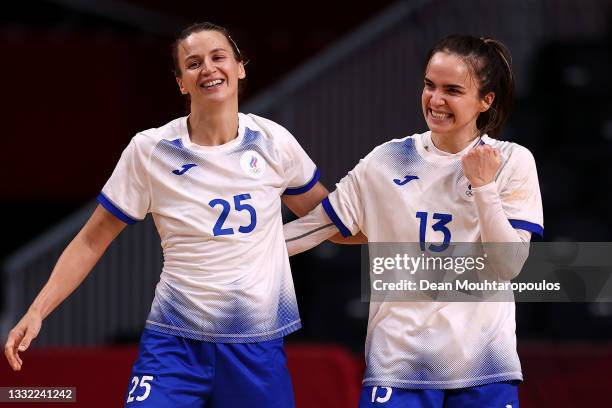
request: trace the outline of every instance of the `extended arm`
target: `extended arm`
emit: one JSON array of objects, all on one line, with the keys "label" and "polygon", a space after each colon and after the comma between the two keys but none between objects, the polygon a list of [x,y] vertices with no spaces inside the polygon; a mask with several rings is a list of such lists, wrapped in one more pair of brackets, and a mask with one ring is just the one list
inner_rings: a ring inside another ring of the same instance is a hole
[{"label": "extended arm", "polygon": [[16,371],[20,370],[23,363],[18,353],[26,350],[34,338],[38,335],[43,320],[80,285],[105,251],[108,246],[118,235],[126,225],[99,205],[85,225],[66,248],[58,260],[49,279],[34,301],[25,315],[9,333],[5,346],[5,355],[12,368]]},{"label": "extended arm", "polygon": [[[282,198],[285,205],[298,217],[309,217],[304,220],[300,219],[285,225],[285,234],[290,256],[310,249],[327,239],[339,244],[360,244],[367,243],[367,237],[360,232],[353,236],[344,238],[333,225],[323,210],[309,212],[315,208],[329,193],[323,184],[318,181],[315,186],[307,192],[299,195],[286,195]],[[327,230],[333,231],[333,234],[329,235],[321,230],[316,231],[315,235],[312,235],[312,229],[323,227],[323,224],[319,225],[319,222],[327,223],[331,225]],[[297,243],[296,237],[300,235],[300,231],[309,238]],[[286,226],[293,224],[289,228]],[[287,235],[288,231],[291,235]],[[292,239],[291,243],[288,239]]]},{"label": "extended arm", "polygon": [[290,256],[303,252],[316,246],[338,233],[338,229],[328,217],[323,209],[322,205],[318,205],[315,209],[305,216],[284,225],[284,234],[289,255]]}]

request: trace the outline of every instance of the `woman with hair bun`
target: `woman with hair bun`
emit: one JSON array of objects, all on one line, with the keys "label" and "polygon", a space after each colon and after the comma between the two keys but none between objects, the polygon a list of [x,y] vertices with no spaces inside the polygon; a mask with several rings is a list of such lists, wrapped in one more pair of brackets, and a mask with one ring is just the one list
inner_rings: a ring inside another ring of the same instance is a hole
[{"label": "woman with hair bun", "polygon": [[294,407],[294,400],[282,338],[301,326],[282,228],[281,200],[298,216],[307,214],[328,192],[318,181],[320,172],[292,135],[281,126],[267,119],[238,111],[239,84],[246,76],[244,56],[225,28],[209,23],[199,23],[185,29],[172,46],[176,81],[181,93],[189,97],[190,115],[172,121],[163,126],[139,132],[125,149],[113,173],[98,197],[99,204],[86,224],[61,255],[48,281],[25,315],[10,332],[5,347],[5,354],[12,368],[17,371],[23,366],[19,353],[25,351],[39,332],[43,321],[85,278],[109,245],[127,225],[141,220],[151,212],[163,246],[164,264],[125,398],[126,407]]}]

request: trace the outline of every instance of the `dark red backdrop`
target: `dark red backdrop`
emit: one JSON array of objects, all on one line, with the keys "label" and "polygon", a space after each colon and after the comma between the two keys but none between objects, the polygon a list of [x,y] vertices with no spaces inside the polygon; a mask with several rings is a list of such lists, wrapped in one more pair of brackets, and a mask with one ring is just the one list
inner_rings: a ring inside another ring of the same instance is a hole
[{"label": "dark red backdrop", "polygon": [[[34,406],[105,408],[122,406],[131,366],[137,351],[135,347],[111,348],[67,349],[34,349],[24,355],[25,365],[21,372],[13,373],[4,361],[0,362],[0,386],[71,386],[77,388],[77,404],[38,404]],[[610,406],[601,404],[606,401],[610,402],[609,389],[611,385],[609,371],[612,366],[612,346],[565,346],[541,344],[523,347],[520,351],[525,381],[520,387],[521,404],[522,408],[556,408]],[[289,344],[287,351],[296,396],[297,408],[355,408],[357,404],[363,367],[362,359],[337,346],[321,345],[297,345]],[[25,406],[15,404],[1,406]]]}]

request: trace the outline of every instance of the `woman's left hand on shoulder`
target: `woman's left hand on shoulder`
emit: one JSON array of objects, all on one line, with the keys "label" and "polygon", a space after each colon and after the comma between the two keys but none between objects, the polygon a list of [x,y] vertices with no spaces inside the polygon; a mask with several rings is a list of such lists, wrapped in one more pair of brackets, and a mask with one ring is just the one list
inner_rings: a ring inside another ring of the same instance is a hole
[{"label": "woman's left hand on shoulder", "polygon": [[488,145],[484,144],[476,147],[463,156],[461,160],[463,171],[473,188],[477,188],[492,183],[501,165],[501,155],[499,150]]}]

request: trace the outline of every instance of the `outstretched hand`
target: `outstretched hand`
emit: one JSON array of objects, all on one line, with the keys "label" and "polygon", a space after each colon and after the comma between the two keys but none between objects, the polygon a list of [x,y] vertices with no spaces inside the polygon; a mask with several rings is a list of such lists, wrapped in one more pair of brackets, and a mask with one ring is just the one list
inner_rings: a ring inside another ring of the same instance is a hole
[{"label": "outstretched hand", "polygon": [[493,182],[502,162],[499,150],[485,144],[486,145],[480,145],[474,148],[462,157],[461,161],[464,173],[473,188],[478,188]]},{"label": "outstretched hand", "polygon": [[19,371],[23,364],[23,362],[19,355],[19,352],[23,352],[27,350],[34,338],[36,338],[40,330],[42,323],[42,319],[36,312],[28,311],[15,327],[10,331],[5,346],[5,355],[11,367],[15,371]]}]

